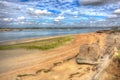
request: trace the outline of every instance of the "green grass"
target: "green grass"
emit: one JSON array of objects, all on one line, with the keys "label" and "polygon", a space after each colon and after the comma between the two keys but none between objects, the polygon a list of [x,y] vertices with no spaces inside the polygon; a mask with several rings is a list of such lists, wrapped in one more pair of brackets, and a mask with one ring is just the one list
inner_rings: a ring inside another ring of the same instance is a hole
[{"label": "green grass", "polygon": [[21,48],[24,49],[33,49],[46,50],[55,48],[65,44],[69,42],[72,42],[74,38],[72,37],[74,36],[69,36],[65,37],[61,37],[49,39],[37,41],[24,43],[19,44],[11,45],[0,46],[0,50],[4,50],[17,49]]}]

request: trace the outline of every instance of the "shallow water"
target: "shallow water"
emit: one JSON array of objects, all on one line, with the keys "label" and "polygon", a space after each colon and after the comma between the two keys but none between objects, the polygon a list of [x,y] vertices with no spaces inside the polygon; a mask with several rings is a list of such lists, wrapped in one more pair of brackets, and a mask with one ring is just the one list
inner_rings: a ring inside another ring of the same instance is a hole
[{"label": "shallow water", "polygon": [[102,28],[100,29],[53,29],[49,30],[51,29],[47,30],[49,29],[43,30],[40,29],[36,30],[24,30],[20,31],[18,30],[10,31],[0,32],[0,42],[8,41],[15,40],[23,39],[32,38],[44,37],[51,36],[63,35],[72,34],[86,33],[93,32],[99,30],[103,29]]}]

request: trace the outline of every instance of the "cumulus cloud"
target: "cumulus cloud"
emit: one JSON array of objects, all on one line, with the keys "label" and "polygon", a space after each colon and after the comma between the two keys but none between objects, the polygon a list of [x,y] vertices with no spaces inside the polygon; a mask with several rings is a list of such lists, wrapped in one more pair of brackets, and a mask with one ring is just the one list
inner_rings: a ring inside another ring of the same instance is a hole
[{"label": "cumulus cloud", "polygon": [[13,21],[13,18],[3,18],[3,21],[9,22]]},{"label": "cumulus cloud", "polygon": [[114,14],[110,15],[108,15],[108,18],[117,18],[118,16]]},{"label": "cumulus cloud", "polygon": [[120,9],[118,9],[113,12],[113,13],[118,14],[120,14]]},{"label": "cumulus cloud", "polygon": [[46,10],[35,10],[33,13],[36,15],[43,15],[52,14]]},{"label": "cumulus cloud", "polygon": [[61,3],[72,2],[74,1],[72,0],[57,0]]},{"label": "cumulus cloud", "polygon": [[59,16],[55,18],[54,21],[59,21],[65,18],[63,17],[65,16]]},{"label": "cumulus cloud", "polygon": [[31,8],[27,8],[28,10],[33,11],[35,9]]},{"label": "cumulus cloud", "polygon": [[25,17],[23,16],[19,16],[21,17],[17,17],[17,20],[25,20]]},{"label": "cumulus cloud", "polygon": [[79,14],[83,15],[92,16],[108,16],[109,14],[103,11],[101,11],[97,9],[98,10],[91,8],[92,9],[88,8],[82,8],[79,10]]}]

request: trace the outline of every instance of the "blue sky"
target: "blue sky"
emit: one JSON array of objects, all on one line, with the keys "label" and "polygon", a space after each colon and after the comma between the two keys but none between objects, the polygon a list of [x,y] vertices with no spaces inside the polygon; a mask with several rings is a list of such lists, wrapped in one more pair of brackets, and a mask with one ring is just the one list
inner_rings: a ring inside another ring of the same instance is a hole
[{"label": "blue sky", "polygon": [[72,27],[76,26],[83,27],[93,27],[91,26],[102,27],[119,26],[120,24],[120,0],[4,0],[0,1],[0,27],[64,27],[62,26],[67,27],[72,26]]}]

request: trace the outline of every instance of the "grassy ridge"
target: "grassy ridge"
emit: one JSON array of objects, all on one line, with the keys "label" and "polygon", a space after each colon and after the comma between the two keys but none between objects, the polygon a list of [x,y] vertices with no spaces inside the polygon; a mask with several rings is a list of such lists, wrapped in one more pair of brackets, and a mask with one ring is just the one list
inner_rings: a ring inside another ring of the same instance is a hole
[{"label": "grassy ridge", "polygon": [[20,48],[27,49],[33,49],[46,50],[58,47],[72,41],[74,39],[73,36],[69,36],[65,37],[61,37],[55,38],[44,40],[37,41],[25,43],[12,45],[0,46],[0,50],[7,50]]}]

